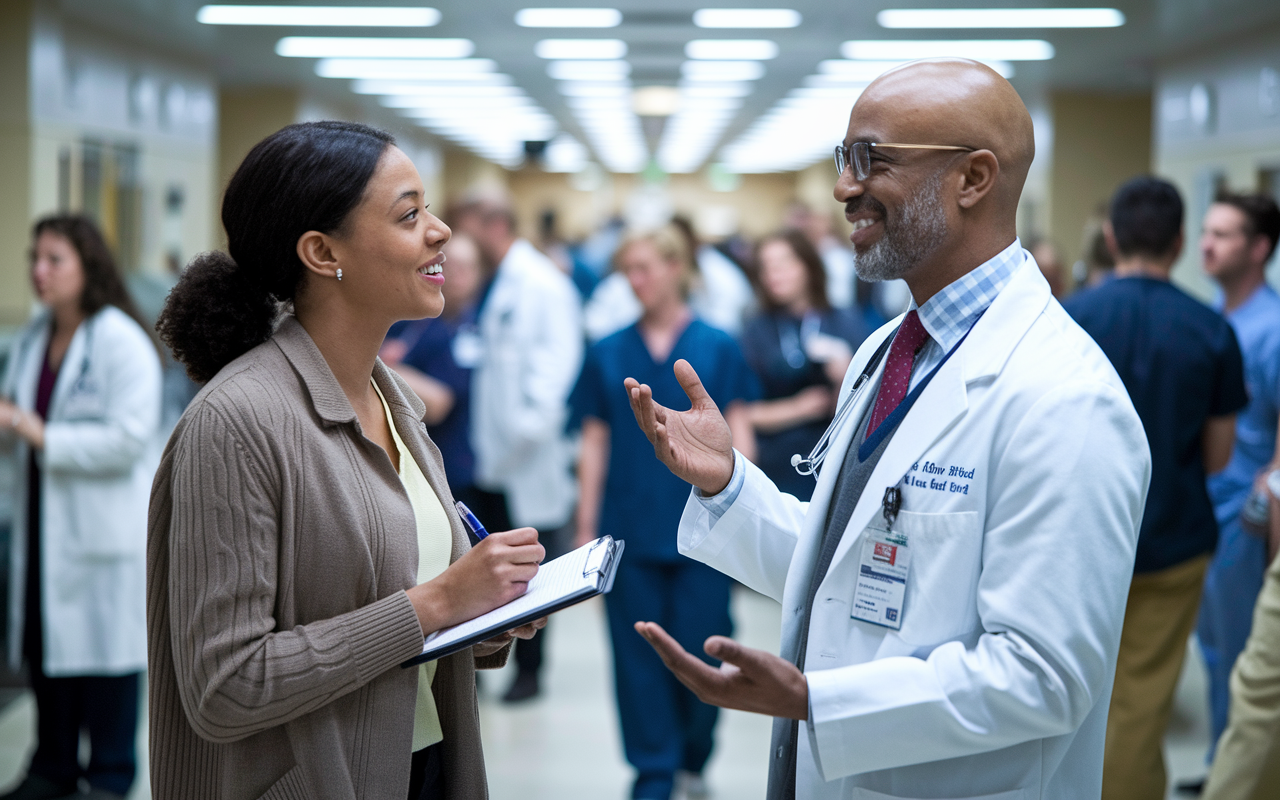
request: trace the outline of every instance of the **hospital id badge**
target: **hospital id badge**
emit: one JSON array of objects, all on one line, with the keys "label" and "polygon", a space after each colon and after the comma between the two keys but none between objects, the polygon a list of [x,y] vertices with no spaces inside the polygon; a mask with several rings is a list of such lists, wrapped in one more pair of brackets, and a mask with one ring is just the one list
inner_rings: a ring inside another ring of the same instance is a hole
[{"label": "hospital id badge", "polygon": [[901,628],[903,607],[911,553],[906,536],[900,532],[869,529],[863,542],[851,613],[852,618],[898,630]]}]

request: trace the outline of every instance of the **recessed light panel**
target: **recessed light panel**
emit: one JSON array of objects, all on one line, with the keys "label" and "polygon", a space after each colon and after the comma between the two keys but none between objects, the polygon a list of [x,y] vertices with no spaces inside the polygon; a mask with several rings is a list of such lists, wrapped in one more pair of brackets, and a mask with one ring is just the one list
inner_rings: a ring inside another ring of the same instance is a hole
[{"label": "recessed light panel", "polygon": [[606,28],[618,26],[623,19],[620,10],[609,8],[526,8],[516,12],[515,23],[522,27],[551,28]]},{"label": "recessed light panel", "polygon": [[802,21],[801,13],[791,9],[702,9],[694,12],[693,19],[695,25],[702,28],[738,28],[742,29],[791,28],[797,27]]},{"label": "recessed light panel", "polygon": [[320,60],[314,69],[319,77],[392,80],[416,80],[445,77],[451,80],[490,80],[496,69],[496,63],[488,59],[357,59],[334,58]]},{"label": "recessed light panel", "polygon": [[1001,9],[985,8],[981,9],[892,9],[880,11],[877,15],[877,22],[884,28],[919,29],[1025,28],[1032,29],[1063,28],[1102,28],[1122,26],[1125,22],[1125,14],[1114,8],[1027,8]]},{"label": "recessed light panel", "polygon": [[768,40],[726,40],[705,39],[691,41],[686,44],[685,53],[688,58],[702,60],[767,60],[775,58],[778,54],[778,47],[775,42]]},{"label": "recessed light panel", "polygon": [[591,81],[610,80],[617,80],[625,78],[630,74],[630,65],[626,61],[616,60],[584,60],[582,61],[553,61],[548,66],[548,73],[553,79],[570,81],[581,80]]},{"label": "recessed light panel", "polygon": [[535,53],[538,57],[551,60],[613,60],[623,58],[627,52],[627,46],[624,41],[617,39],[544,39],[535,44]]},{"label": "recessed light panel", "polygon": [[468,39],[450,38],[335,37],[313,37],[295,36],[280,39],[276,46],[276,53],[282,56],[316,58],[339,57],[362,58],[434,58],[451,59],[468,57],[475,51],[474,43]]},{"label": "recessed light panel", "polygon": [[239,5],[207,5],[200,8],[196,17],[198,22],[211,25],[272,26],[405,27],[426,27],[438,24],[442,13],[435,8],[421,7],[361,7],[315,6]]},{"label": "recessed light panel", "polygon": [[976,60],[1033,61],[1053,59],[1055,53],[1053,45],[1046,41],[1037,39],[1014,40],[862,40],[845,42],[840,49],[844,58],[860,60],[913,60],[925,58],[967,58]]}]

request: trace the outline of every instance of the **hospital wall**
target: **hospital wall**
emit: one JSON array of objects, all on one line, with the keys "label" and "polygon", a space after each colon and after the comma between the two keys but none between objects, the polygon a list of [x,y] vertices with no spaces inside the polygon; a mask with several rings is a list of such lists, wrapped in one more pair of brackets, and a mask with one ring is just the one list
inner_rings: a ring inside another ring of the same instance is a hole
[{"label": "hospital wall", "polygon": [[[1280,29],[1273,29],[1213,51],[1189,56],[1160,65],[1152,104],[1155,172],[1177,184],[1187,204],[1186,247],[1174,270],[1175,281],[1207,301],[1215,289],[1201,270],[1198,248],[1202,220],[1215,192],[1224,188],[1236,191],[1266,191],[1280,200]],[[1280,259],[1273,259],[1269,272],[1273,284],[1280,286]]]}]

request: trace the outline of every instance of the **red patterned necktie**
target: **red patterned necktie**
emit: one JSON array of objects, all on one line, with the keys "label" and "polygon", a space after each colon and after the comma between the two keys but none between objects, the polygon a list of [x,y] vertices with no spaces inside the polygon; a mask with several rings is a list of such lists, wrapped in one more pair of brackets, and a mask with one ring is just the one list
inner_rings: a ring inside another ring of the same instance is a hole
[{"label": "red patterned necktie", "polygon": [[917,311],[913,309],[907,313],[890,347],[886,365],[867,432],[874,432],[902,401],[908,393],[912,369],[916,355],[930,338],[920,321]]}]

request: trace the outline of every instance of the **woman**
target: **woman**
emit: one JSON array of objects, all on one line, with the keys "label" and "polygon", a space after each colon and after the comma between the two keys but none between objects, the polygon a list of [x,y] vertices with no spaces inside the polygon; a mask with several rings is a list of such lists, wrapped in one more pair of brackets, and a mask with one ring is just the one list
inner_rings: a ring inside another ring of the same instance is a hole
[{"label": "woman", "polygon": [[[135,746],[140,674],[146,665],[145,610],[145,540],[147,499],[154,468],[154,442],[160,417],[161,373],[157,349],[144,331],[100,231],[85,217],[57,215],[36,223],[31,260],[31,283],[44,310],[17,336],[0,388],[0,446],[11,444],[19,467],[10,560],[9,664],[14,670],[26,659],[37,708],[37,746],[24,781],[4,798],[36,800],[72,795],[83,777],[97,797],[122,797],[130,790],[136,769]],[[89,731],[90,757],[86,767],[78,762],[81,729]]]},{"label": "woman", "polygon": [[854,351],[867,335],[859,318],[849,311],[831,308],[826,295],[826,278],[822,260],[807,238],[799,231],[789,230],[763,238],[756,248],[756,285],[762,312],[747,322],[742,337],[743,352],[763,385],[763,399],[749,406],[749,419],[756,434],[760,469],[783,491],[809,501],[815,484],[814,477],[798,475],[790,464],[793,454],[808,455],[832,418],[837,393]]},{"label": "woman", "polygon": [[483,798],[487,794],[476,711],[474,668],[502,665],[510,634],[416,669],[398,666],[421,651],[424,635],[494,609],[522,593],[544,553],[532,528],[495,533],[470,550],[436,449],[423,431],[424,406],[376,355],[394,321],[441,314],[446,225],[426,212],[423,186],[417,170],[388,134],[356,123],[316,122],[288,126],[255,146],[228,183],[221,212],[230,252],[197,256],[170,297],[157,328],[194,380],[208,383],[184,414],[167,446],[152,492],[148,546],[148,611],[152,792],[165,798]]},{"label": "woman", "polygon": [[640,321],[591,346],[572,399],[574,417],[582,423],[577,540],[580,545],[604,533],[627,542],[627,550],[606,603],[614,655],[615,682],[626,757],[637,771],[631,797],[666,800],[672,793],[676,772],[683,772],[697,794],[701,771],[710,755],[717,710],[700,702],[667,671],[654,650],[633,630],[635,621],[657,621],[692,652],[702,653],[702,642],[711,635],[730,635],[729,579],[712,569],[678,555],[675,534],[690,488],[653,457],[653,449],[634,421],[623,380],[631,376],[652,387],[656,401],[675,408],[688,408],[687,397],[672,375],[675,362],[682,358],[693,364],[712,398],[724,410],[738,449],[749,455],[753,452],[745,405],[758,395],[755,380],[731,337],[694,318],[686,299],[696,272],[687,244],[677,230],[671,227],[626,238],[614,258],[618,270],[626,277],[643,309]]}]

